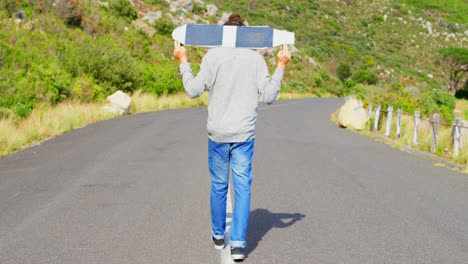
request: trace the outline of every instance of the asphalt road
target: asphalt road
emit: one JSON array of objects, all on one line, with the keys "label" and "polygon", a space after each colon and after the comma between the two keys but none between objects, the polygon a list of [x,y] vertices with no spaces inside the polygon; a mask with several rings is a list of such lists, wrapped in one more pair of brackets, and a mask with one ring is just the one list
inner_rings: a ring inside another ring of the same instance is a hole
[{"label": "asphalt road", "polygon": [[[197,108],[125,116],[87,126],[28,149],[0,159],[0,264],[103,263],[223,263],[222,254],[212,248],[210,236],[209,193],[210,183],[207,162],[206,108]],[[271,106],[260,105],[256,137],[251,213],[247,238],[247,263],[354,263],[358,264],[395,263],[468,263],[468,176],[444,168],[432,166],[430,162],[337,126],[330,121],[330,114],[342,104],[342,99],[304,99],[277,102]]]}]

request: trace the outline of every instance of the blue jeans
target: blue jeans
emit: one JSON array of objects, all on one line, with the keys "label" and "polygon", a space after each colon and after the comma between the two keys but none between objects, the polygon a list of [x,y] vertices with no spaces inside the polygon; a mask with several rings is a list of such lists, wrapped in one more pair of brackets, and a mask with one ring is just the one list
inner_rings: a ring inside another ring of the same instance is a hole
[{"label": "blue jeans", "polygon": [[229,167],[231,164],[233,182],[235,193],[235,199],[231,224],[230,243],[230,247],[245,247],[245,239],[247,228],[250,209],[252,170],[251,164],[253,159],[254,139],[245,142],[235,143],[217,143],[209,140],[209,168],[212,181],[210,199],[212,223],[212,234],[216,239],[220,239],[224,238],[226,223],[226,204],[229,181]]}]

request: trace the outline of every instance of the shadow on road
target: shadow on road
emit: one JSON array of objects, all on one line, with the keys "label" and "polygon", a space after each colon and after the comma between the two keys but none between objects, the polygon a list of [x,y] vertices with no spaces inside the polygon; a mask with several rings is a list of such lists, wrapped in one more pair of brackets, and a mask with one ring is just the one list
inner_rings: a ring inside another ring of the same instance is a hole
[{"label": "shadow on road", "polygon": [[266,234],[273,228],[284,228],[288,227],[292,225],[296,222],[303,219],[305,215],[297,213],[296,214],[282,213],[273,213],[265,209],[256,209],[250,213],[248,229],[246,236],[246,243],[245,254],[248,255],[255,250],[259,243]]}]

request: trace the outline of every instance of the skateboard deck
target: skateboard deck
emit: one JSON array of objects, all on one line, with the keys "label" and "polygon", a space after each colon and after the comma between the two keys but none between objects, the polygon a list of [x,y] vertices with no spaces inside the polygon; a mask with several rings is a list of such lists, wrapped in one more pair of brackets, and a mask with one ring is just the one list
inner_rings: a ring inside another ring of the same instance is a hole
[{"label": "skateboard deck", "polygon": [[190,46],[215,47],[217,46],[230,47],[238,47],[256,49],[260,49],[278,46],[284,44],[294,44],[294,33],[275,29],[267,26],[252,27],[248,26],[224,26],[201,24],[187,24],[175,29],[172,34],[173,39],[178,41],[185,45]]}]

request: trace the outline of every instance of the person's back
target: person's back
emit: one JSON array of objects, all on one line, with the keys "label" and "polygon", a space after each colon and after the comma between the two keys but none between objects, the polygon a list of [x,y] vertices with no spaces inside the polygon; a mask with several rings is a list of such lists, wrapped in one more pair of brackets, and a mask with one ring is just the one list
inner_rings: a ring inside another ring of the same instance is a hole
[{"label": "person's back", "polygon": [[[278,53],[278,66],[274,74],[270,77],[266,63],[260,54],[252,50],[239,48],[216,48],[209,50],[203,58],[199,72],[195,78],[187,61],[186,50],[176,40],[174,54],[180,62],[180,69],[185,90],[191,98],[199,97],[204,91],[209,91],[208,114],[207,128],[209,136],[208,145],[208,159],[211,182],[210,202],[212,222],[212,239],[215,250],[224,248],[226,225],[226,203],[229,180],[229,167],[231,167],[235,196],[234,208],[232,217],[230,237],[231,255],[234,260],[243,260],[247,227],[250,210],[250,191],[253,175],[251,166],[255,139],[255,129],[258,101],[273,103],[280,89],[285,65],[291,60],[287,45],[283,45],[283,50]],[[233,14],[225,25],[244,26],[243,21],[239,15]]]},{"label": "person's back", "polygon": [[[258,100],[260,92],[264,90],[258,87],[264,87],[265,77],[269,76],[264,60],[259,53],[248,49],[234,48],[216,48],[208,51],[203,60],[204,67],[210,69],[208,73],[204,78],[210,92],[209,96],[207,129],[211,140],[218,142],[244,142],[254,137]],[[280,86],[280,80],[277,80],[277,85]]]}]

